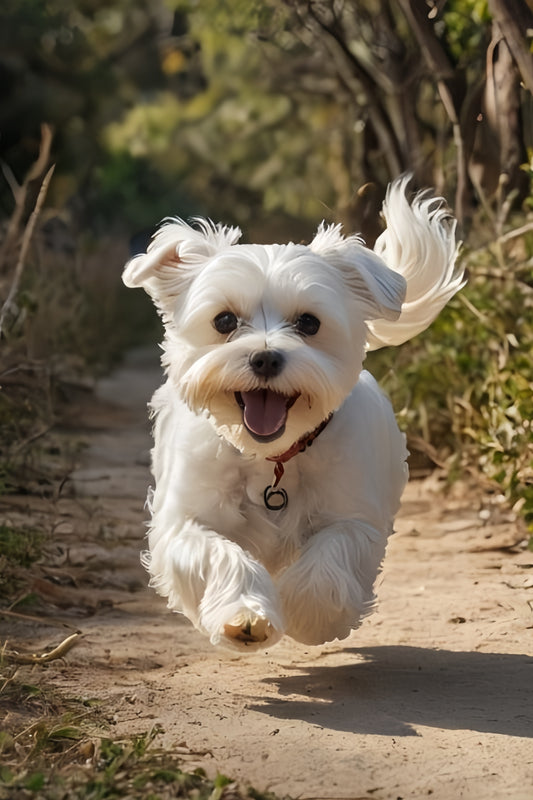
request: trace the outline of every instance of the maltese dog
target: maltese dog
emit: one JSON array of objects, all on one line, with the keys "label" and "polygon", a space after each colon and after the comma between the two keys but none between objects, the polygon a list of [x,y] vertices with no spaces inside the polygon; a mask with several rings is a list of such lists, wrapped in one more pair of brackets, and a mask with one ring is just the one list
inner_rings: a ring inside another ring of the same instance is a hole
[{"label": "maltese dog", "polygon": [[240,230],[197,219],[192,226],[177,218],[166,221],[155,235],[146,253],[135,257],[126,266],[123,278],[128,287],[143,287],[153,299],[165,326],[163,363],[167,377],[150,402],[155,423],[152,467],[156,487],[150,495],[149,551],[142,555],[153,587],[215,644],[224,643],[240,649],[270,647],[285,634],[309,646],[347,637],[373,608],[375,583],[407,477],[405,437],[399,430],[390,404],[370,374],[362,369],[366,350],[403,343],[427,327],[465,281],[456,267],[455,222],[441,199],[420,192],[409,202],[407,177],[390,184],[382,211],[387,226],[371,251],[358,236],[342,236],[340,225],[321,225],[310,244],[239,245]]}]

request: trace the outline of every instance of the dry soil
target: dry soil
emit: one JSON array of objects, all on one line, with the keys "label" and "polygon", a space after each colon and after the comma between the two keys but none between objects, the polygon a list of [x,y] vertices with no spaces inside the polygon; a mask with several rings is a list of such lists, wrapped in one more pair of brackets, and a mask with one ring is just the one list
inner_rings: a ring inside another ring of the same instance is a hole
[{"label": "dry soil", "polygon": [[[97,403],[86,403],[77,424],[89,444],[69,482],[75,492],[65,492],[53,501],[43,500],[39,513],[54,516],[54,543],[35,588],[57,617],[82,630],[83,638],[64,660],[49,664],[47,676],[65,694],[98,698],[111,710],[115,736],[145,732],[158,723],[165,729],[161,741],[191,769],[201,765],[211,776],[219,771],[255,788],[298,798],[387,800],[401,798],[533,800],[533,554],[524,548],[524,529],[493,495],[475,485],[457,485],[445,494],[439,474],[409,484],[378,587],[379,609],[346,641],[310,649],[286,639],[267,652],[236,657],[213,648],[182,616],[171,613],[150,589],[138,558],[143,545],[150,437],[145,404],[161,377],[155,354],[138,353],[111,377],[100,383]],[[66,635],[50,627],[26,625],[16,633],[34,648],[56,642]]]}]

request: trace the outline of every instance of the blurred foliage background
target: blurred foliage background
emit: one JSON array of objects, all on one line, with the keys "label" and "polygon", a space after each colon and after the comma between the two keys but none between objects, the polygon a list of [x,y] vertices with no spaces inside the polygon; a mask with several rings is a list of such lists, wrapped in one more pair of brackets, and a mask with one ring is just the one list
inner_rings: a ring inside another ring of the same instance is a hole
[{"label": "blurred foliage background", "polygon": [[342,222],[348,231],[360,231],[371,245],[380,229],[379,210],[387,182],[406,170],[413,173],[416,186],[433,186],[455,208],[463,241],[461,257],[469,271],[470,282],[428,332],[395,351],[372,354],[368,361],[392,396],[400,421],[424,464],[444,467],[451,478],[468,470],[484,475],[533,526],[532,428],[533,406],[533,100],[533,6],[528,0],[76,0],[4,0],[0,9],[0,308],[0,425],[3,429],[0,485],[6,492],[20,488],[20,456],[57,417],[59,406],[93,374],[107,368],[131,344],[158,334],[153,310],[138,293],[122,291],[119,274],[126,258],[143,248],[157,223],[166,215],[203,215],[242,226],[248,241],[306,240],[322,219]]}]

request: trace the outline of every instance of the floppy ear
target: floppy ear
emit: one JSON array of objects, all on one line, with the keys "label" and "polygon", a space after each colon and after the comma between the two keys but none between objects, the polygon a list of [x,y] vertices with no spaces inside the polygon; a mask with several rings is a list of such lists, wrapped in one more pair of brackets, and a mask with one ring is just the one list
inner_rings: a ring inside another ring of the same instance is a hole
[{"label": "floppy ear", "polygon": [[309,248],[341,271],[349,289],[355,293],[362,307],[365,320],[379,319],[396,320],[400,314],[406,291],[406,283],[403,277],[388,267],[382,259],[371,250],[367,248],[358,236],[343,237],[340,225],[327,226],[322,222]]},{"label": "floppy ear", "polygon": [[142,287],[154,298],[158,298],[162,295],[176,295],[184,282],[196,274],[196,268],[220,250],[237,242],[241,235],[240,229],[213,224],[210,220],[195,219],[197,227],[193,227],[180,219],[173,219],[166,221],[155,234],[145,254],[137,255],[126,264],[122,278],[125,285],[131,288]]}]

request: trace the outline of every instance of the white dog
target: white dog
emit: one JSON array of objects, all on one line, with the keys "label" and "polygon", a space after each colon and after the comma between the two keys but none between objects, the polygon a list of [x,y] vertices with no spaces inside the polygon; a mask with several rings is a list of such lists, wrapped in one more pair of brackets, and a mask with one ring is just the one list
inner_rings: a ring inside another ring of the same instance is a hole
[{"label": "white dog", "polygon": [[124,282],[131,287],[143,286],[155,302],[165,325],[163,362],[168,378],[153,396],[154,433],[153,470],[156,485],[150,504],[149,552],[142,556],[154,588],[168,599],[169,609],[182,612],[214,643],[225,642],[239,648],[272,646],[284,633],[309,646],[346,637],[374,607],[373,589],[407,477],[406,447],[388,400],[362,366],[366,350],[405,341],[425,329],[464,282],[456,267],[455,223],[441,200],[419,193],[410,204],[406,196],[408,177],[390,185],[383,211],[387,227],[372,252],[357,236],[342,237],[340,226],[321,226],[310,245],[237,245],[241,231],[199,220],[194,228],[179,219],[169,221],[158,230],[146,254],[135,257],[125,267]]}]

